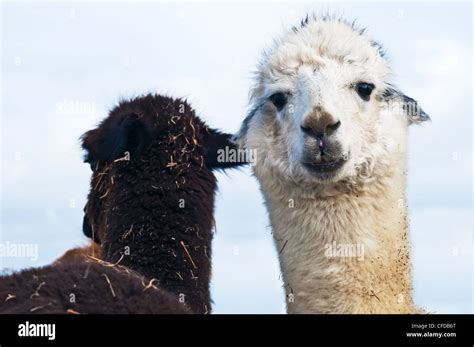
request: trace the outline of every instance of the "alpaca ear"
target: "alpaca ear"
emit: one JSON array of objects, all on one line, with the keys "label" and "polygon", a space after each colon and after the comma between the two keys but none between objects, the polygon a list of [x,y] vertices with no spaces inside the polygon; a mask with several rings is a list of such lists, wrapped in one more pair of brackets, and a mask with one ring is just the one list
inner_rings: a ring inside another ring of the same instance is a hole
[{"label": "alpaca ear", "polygon": [[394,88],[390,87],[383,93],[382,98],[387,104],[387,107],[390,109],[394,108],[400,113],[405,114],[408,118],[409,124],[418,123],[425,121],[430,120],[429,115],[421,108],[416,100],[406,95],[400,91]]},{"label": "alpaca ear", "polygon": [[232,141],[231,142],[232,135],[223,133],[210,129],[208,129],[208,135],[205,136],[204,143],[206,154],[206,162],[209,168],[214,169],[221,169],[232,168],[244,165],[248,163],[247,158],[243,155],[245,151],[238,149],[237,145]]},{"label": "alpaca ear", "polygon": [[112,161],[128,154],[131,158],[136,155],[141,151],[148,141],[148,132],[146,126],[137,114],[129,112],[119,114],[109,117],[100,124],[98,128],[86,132],[82,137],[82,146],[86,151],[84,162],[90,163],[92,171],[96,169],[98,164]]}]

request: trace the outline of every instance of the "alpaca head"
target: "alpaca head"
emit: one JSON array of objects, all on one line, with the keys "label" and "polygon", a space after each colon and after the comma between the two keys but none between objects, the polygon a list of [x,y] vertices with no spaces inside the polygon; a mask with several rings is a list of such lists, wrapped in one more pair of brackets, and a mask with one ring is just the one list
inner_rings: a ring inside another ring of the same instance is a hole
[{"label": "alpaca head", "polygon": [[[161,220],[162,226],[167,226],[174,221],[179,224],[180,218],[174,217],[170,210],[177,210],[181,195],[185,204],[201,207],[193,209],[207,222],[211,223],[213,210],[213,198],[216,187],[215,177],[212,170],[238,166],[244,163],[219,162],[218,151],[226,147],[235,148],[234,144],[229,141],[231,136],[210,128],[196,116],[192,108],[183,100],[156,95],[148,95],[143,97],[121,102],[98,127],[85,133],[82,138],[82,146],[86,151],[85,162],[89,163],[93,172],[91,182],[91,189],[85,209],[83,228],[85,235],[100,243],[107,226],[120,223],[119,221],[139,224],[151,216]],[[125,211],[116,212],[130,205],[141,210],[134,215]],[[187,223],[191,224],[201,217],[188,215]],[[194,194],[185,194],[190,188]],[[143,216],[144,210],[148,210],[147,216]]]},{"label": "alpaca head", "polygon": [[301,27],[293,29],[276,42],[274,48],[265,54],[257,72],[255,86],[251,93],[250,111],[235,139],[241,148],[257,151],[256,174],[263,175],[269,171],[292,181],[306,183],[332,183],[344,180],[371,176],[375,167],[386,164],[388,159],[398,152],[403,151],[407,125],[428,119],[427,115],[420,109],[415,101],[393,87],[389,82],[390,68],[380,46],[352,25],[337,19],[312,17],[303,21]]},{"label": "alpaca head", "polygon": [[243,164],[238,162],[221,162],[220,149],[235,148],[230,142],[230,135],[220,133],[204,124],[185,101],[157,95],[148,95],[120,103],[98,127],[86,133],[82,139],[86,155],[85,161],[91,165],[93,171],[90,191],[85,209],[83,229],[85,234],[101,244],[101,260],[120,264],[147,277],[157,280],[161,288],[183,297],[191,310],[196,313],[205,313],[211,310],[209,287],[211,272],[211,244],[214,221],[214,197],[217,186],[213,169],[222,169]]}]

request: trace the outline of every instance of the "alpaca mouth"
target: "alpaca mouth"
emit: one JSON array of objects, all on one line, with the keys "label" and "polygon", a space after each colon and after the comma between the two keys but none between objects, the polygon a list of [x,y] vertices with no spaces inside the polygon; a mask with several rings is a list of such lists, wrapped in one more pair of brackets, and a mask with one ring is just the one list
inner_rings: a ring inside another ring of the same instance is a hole
[{"label": "alpaca mouth", "polygon": [[332,172],[337,170],[342,167],[345,161],[344,158],[337,159],[335,158],[329,158],[323,155],[319,161],[304,161],[302,162],[303,166],[313,172]]}]

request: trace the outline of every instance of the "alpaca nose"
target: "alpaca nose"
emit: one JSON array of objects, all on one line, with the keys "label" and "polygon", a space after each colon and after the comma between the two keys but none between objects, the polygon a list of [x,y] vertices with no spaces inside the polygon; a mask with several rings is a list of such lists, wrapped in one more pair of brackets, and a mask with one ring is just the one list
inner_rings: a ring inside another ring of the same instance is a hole
[{"label": "alpaca nose", "polygon": [[314,107],[313,112],[306,117],[301,128],[304,133],[308,135],[322,139],[325,136],[331,135],[335,131],[340,127],[341,123],[340,121],[335,119],[331,114],[325,111],[320,107]]}]

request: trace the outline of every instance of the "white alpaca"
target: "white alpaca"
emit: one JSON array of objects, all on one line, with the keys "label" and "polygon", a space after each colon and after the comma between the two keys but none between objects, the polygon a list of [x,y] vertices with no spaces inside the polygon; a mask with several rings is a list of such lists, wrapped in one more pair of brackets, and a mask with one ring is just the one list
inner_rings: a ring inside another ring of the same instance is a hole
[{"label": "white alpaca", "polygon": [[301,26],[284,35],[264,57],[258,69],[255,88],[251,92],[251,110],[235,139],[243,149],[257,151],[254,172],[259,181],[265,199],[278,249],[287,298],[287,308],[289,313],[399,313],[418,312],[412,301],[405,179],[408,124],[430,119],[413,100],[390,85],[390,69],[380,46],[350,24],[337,19],[313,17],[304,21]]}]

